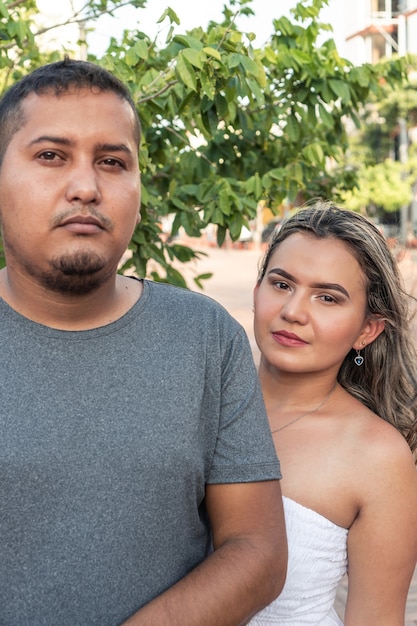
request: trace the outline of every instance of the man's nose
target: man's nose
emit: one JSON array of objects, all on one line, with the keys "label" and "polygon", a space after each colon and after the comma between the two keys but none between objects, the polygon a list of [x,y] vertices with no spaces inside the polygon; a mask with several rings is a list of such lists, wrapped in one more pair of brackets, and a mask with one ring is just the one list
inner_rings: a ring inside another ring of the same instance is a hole
[{"label": "man's nose", "polygon": [[97,205],[101,199],[101,195],[98,175],[93,166],[84,164],[81,164],[77,167],[71,168],[66,190],[66,197],[69,203],[78,202],[84,204],[93,204]]}]

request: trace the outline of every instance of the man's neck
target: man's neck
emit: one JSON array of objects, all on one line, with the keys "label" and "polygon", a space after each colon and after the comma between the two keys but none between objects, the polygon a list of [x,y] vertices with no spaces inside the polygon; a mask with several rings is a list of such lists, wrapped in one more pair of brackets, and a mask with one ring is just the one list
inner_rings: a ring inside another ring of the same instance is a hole
[{"label": "man's neck", "polygon": [[95,328],[109,324],[123,316],[135,303],[142,294],[142,283],[127,277],[116,274],[95,289],[85,294],[61,293],[46,289],[27,277],[16,277],[5,268],[0,273],[0,296],[10,307],[23,316],[35,322],[55,329],[79,331]]}]

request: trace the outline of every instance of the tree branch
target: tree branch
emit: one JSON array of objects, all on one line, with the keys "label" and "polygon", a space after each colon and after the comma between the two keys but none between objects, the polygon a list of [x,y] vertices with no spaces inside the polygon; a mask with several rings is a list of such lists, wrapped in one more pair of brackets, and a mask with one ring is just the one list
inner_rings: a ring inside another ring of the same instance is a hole
[{"label": "tree branch", "polygon": [[164,93],[179,82],[178,80],[173,80],[165,85],[163,88],[158,91],[138,99],[136,104],[143,104],[143,103],[153,99],[163,94]]},{"label": "tree branch", "polygon": [[7,10],[12,10],[20,5],[24,5],[26,1],[27,0],[16,0],[7,5]]}]

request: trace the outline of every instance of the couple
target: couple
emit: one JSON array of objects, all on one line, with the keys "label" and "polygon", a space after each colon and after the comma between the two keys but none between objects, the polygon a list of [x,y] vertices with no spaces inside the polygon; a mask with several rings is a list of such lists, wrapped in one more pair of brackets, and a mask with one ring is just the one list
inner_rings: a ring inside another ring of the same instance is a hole
[{"label": "couple", "polygon": [[1,431],[0,530],[0,623],[15,626],[23,624],[188,626],[339,624],[332,607],[337,583],[348,568],[349,586],[345,625],[403,625],[406,595],[417,556],[417,482],[412,453],[416,446],[415,352],[408,339],[406,301],[395,264],[380,233],[361,216],[330,206],[301,209],[273,235],[255,290],[255,335],[262,354],[259,373],[263,398],[244,330],[211,299],[169,286],[117,275],[117,266],[140,217],[139,122],[132,97],[116,78],[94,64],[67,59],[38,69],[11,88],[0,102],[0,216],[7,267],[0,272]]}]

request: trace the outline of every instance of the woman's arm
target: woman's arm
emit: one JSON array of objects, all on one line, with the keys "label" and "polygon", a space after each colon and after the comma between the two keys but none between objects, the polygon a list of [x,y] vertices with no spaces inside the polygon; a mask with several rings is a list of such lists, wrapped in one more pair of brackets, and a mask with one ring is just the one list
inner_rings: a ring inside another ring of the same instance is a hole
[{"label": "woman's arm", "polygon": [[373,447],[369,461],[361,469],[362,475],[357,475],[357,481],[361,481],[359,513],[349,532],[348,541],[348,558],[349,562],[348,593],[345,616],[345,626],[368,626],[373,623],[382,626],[404,626],[404,618],[407,595],[417,560],[417,472],[409,449],[402,437],[392,436],[392,432],[387,432],[367,444]]}]

